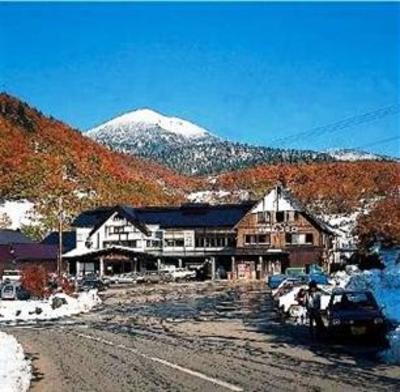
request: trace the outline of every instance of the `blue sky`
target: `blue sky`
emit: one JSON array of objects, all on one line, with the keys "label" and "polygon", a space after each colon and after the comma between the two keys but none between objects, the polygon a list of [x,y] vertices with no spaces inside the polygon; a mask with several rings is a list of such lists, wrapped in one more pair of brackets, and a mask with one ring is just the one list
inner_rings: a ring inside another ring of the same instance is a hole
[{"label": "blue sky", "polygon": [[[258,4],[128,4],[124,3],[96,4],[18,4],[0,3],[0,88],[26,100],[41,110],[82,130],[90,128],[123,112],[143,107],[149,107],[166,114],[179,116],[199,124],[221,136],[238,141],[268,145],[278,138],[328,124],[399,102],[400,43],[400,5],[363,3],[305,4],[274,3]],[[326,133],[319,137],[301,138],[285,146],[320,149],[369,145],[368,150],[400,156],[400,140],[377,145],[373,142],[400,136],[399,114],[334,133]]]}]

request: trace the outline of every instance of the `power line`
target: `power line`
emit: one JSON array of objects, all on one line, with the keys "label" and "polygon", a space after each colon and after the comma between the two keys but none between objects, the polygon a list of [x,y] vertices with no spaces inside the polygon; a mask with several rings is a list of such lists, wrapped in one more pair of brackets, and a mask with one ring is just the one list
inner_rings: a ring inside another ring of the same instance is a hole
[{"label": "power line", "polygon": [[396,140],[400,140],[400,135],[392,137],[383,139],[382,139],[357,147],[353,148],[356,149],[362,149],[388,143]]},{"label": "power line", "polygon": [[286,144],[297,140],[302,137],[318,137],[327,133],[331,134],[348,128],[357,125],[378,120],[390,115],[394,115],[400,112],[400,105],[396,103],[379,109],[354,116],[324,126],[320,126],[315,128],[272,140],[270,143],[277,144]]}]

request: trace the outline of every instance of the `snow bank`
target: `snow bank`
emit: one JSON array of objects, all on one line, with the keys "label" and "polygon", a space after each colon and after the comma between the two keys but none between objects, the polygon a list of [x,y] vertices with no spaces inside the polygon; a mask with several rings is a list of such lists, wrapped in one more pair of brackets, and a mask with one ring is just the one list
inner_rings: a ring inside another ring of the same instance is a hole
[{"label": "snow bank", "polygon": [[31,370],[29,362],[26,359],[22,347],[13,336],[0,332],[0,388],[2,392],[24,392],[28,390],[31,377]]},{"label": "snow bank", "polygon": [[381,252],[381,256],[385,267],[383,270],[374,270],[366,271],[352,275],[347,285],[347,288],[354,289],[368,290],[372,291],[379,305],[383,307],[383,310],[386,317],[395,322],[400,323],[400,264],[396,263],[400,255],[400,250],[393,249]]},{"label": "snow bank", "polygon": [[400,249],[392,249],[390,250],[381,251],[381,257],[385,266],[384,270],[372,270],[359,273],[353,275],[348,283],[347,287],[353,289],[364,289],[372,291],[379,305],[383,307],[383,311],[386,317],[396,324],[399,324],[395,331],[389,334],[388,337],[390,348],[382,353],[382,358],[388,363],[395,364],[400,364]]},{"label": "snow bank", "polygon": [[382,359],[387,363],[392,364],[400,364],[400,326],[395,329],[397,330],[392,332],[388,335],[388,339],[390,344],[390,348],[382,353],[381,354]]},{"label": "snow bank", "polygon": [[[101,302],[101,301],[97,294],[97,290],[91,290],[87,292],[80,293],[78,297],[74,298],[65,294],[57,294],[51,297],[47,300],[11,301],[0,301],[0,322],[20,322],[38,320],[47,320],[60,318],[90,311],[95,306]],[[53,309],[52,305],[57,298],[64,302],[60,307]]]}]

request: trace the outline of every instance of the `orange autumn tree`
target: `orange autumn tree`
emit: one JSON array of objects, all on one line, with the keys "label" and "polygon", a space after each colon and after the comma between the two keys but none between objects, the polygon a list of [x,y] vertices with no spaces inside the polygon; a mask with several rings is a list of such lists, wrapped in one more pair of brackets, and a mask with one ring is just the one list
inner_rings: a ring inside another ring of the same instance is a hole
[{"label": "orange autumn tree", "polygon": [[400,245],[400,194],[396,192],[379,201],[369,213],[362,215],[358,218],[355,233],[358,237],[359,244],[361,248],[366,249],[375,243],[379,242],[386,246]]}]

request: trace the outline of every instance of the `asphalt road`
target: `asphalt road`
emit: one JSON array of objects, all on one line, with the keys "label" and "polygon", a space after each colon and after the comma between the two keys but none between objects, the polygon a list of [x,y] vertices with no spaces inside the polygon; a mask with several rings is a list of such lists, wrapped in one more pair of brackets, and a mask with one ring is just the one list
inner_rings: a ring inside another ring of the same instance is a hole
[{"label": "asphalt road", "polygon": [[100,310],[74,319],[74,324],[53,323],[43,325],[8,328],[8,332],[14,334],[21,343],[32,360],[34,377],[31,390],[43,392],[98,391],[338,391],[399,391],[400,379],[400,367],[382,365],[376,361],[374,352],[358,347],[349,350],[339,346],[327,346],[310,341],[305,329],[282,323],[274,312],[270,298],[265,289],[258,287],[240,287],[233,290],[191,294],[183,293],[176,295],[177,289],[172,289],[161,302],[154,299],[140,301],[130,292],[115,296],[111,295]]}]

